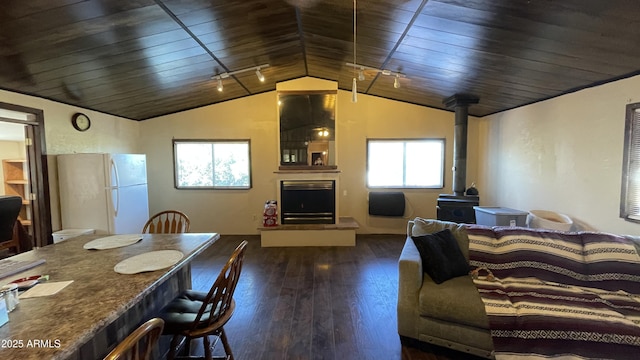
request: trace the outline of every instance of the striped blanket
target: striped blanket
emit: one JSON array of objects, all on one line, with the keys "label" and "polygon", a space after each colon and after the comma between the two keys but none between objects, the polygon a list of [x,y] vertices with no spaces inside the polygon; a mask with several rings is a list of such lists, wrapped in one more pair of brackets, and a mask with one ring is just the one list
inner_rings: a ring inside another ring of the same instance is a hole
[{"label": "striped blanket", "polygon": [[[536,229],[505,227],[486,227],[470,225],[467,229],[470,242],[470,266],[484,269],[474,281],[484,302],[494,343],[496,359],[598,358],[617,359],[640,359],[640,257],[632,242],[620,236],[598,233],[566,233]],[[495,279],[486,276],[490,271]]]}]

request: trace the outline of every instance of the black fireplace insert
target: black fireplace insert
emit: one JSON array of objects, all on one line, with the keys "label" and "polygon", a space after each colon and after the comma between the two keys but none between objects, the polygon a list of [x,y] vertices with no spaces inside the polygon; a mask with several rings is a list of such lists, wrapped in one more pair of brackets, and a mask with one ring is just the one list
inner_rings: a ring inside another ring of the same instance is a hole
[{"label": "black fireplace insert", "polygon": [[335,180],[286,180],[281,182],[281,224],[335,224]]}]

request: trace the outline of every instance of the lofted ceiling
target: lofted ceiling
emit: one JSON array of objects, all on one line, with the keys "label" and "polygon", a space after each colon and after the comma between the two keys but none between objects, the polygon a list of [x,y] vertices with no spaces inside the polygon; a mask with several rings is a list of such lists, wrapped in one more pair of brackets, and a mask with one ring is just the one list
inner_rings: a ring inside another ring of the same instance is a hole
[{"label": "lofted ceiling", "polygon": [[[275,83],[307,76],[337,81],[340,89],[351,91],[354,69],[345,63],[354,61],[353,0],[4,0],[0,12],[0,88],[49,99],[135,120],[141,120],[224,101],[275,90]],[[471,115],[482,116],[513,108],[597,84],[638,74],[640,69],[640,6],[632,0],[358,0],[356,18],[356,63],[403,74],[399,88],[393,88],[394,77],[373,71],[365,71],[365,80],[358,81],[357,92],[435,108],[444,108],[443,99],[459,93],[476,95],[481,101],[468,109]],[[267,79],[261,83],[253,71],[242,72],[224,79],[224,90],[218,93],[213,75],[262,65],[271,65],[261,70]]]}]

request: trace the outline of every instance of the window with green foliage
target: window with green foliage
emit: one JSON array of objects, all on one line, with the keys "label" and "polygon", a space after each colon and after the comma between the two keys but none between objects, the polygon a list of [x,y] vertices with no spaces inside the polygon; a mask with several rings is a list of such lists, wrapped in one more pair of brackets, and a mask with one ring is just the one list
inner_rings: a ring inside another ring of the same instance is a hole
[{"label": "window with green foliage", "polygon": [[174,159],[175,187],[179,189],[247,189],[251,188],[250,140],[174,140]]},{"label": "window with green foliage", "polygon": [[620,211],[620,217],[630,221],[640,222],[640,103],[636,103],[627,105],[626,117],[624,151],[622,178],[622,185]]},{"label": "window with green foliage", "polygon": [[388,139],[368,139],[367,144],[367,187],[408,188],[444,188],[444,159],[445,139],[418,139],[410,140]]}]

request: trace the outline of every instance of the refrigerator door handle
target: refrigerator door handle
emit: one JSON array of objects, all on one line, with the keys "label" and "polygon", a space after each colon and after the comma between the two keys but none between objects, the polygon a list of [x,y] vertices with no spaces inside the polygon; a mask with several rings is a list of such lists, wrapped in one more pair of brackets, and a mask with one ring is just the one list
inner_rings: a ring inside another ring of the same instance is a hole
[{"label": "refrigerator door handle", "polygon": [[120,200],[119,195],[120,195],[119,188],[119,176],[117,166],[112,157],[110,161],[111,162],[111,166],[114,175],[115,187],[111,190],[116,192],[116,204],[114,204],[114,216],[118,216]]},{"label": "refrigerator door handle", "polygon": [[118,188],[114,188],[116,189],[111,190],[116,192],[116,203],[114,207],[114,216],[116,217],[118,216],[120,200],[120,189]]}]

